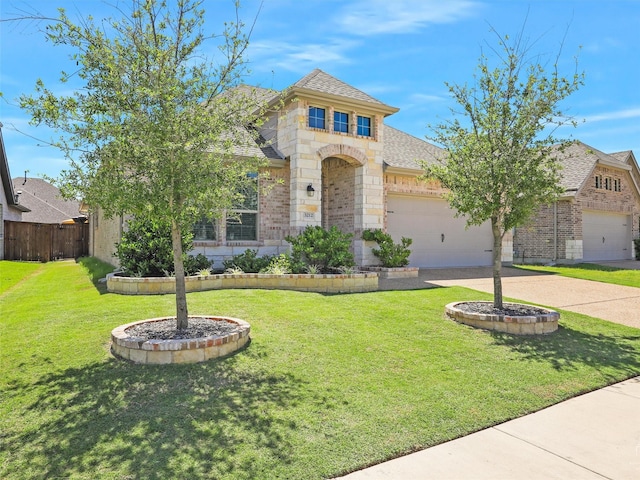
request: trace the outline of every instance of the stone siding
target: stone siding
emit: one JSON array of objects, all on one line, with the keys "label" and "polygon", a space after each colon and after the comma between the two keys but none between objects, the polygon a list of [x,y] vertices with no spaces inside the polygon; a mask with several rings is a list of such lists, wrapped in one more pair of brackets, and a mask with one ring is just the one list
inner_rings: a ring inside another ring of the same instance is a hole
[{"label": "stone siding", "polygon": [[101,209],[98,209],[89,216],[90,229],[89,240],[89,249],[90,255],[100,260],[115,266],[119,266],[119,261],[114,255],[116,251],[115,244],[121,241],[124,225],[124,221],[122,217],[106,218],[103,214]]}]

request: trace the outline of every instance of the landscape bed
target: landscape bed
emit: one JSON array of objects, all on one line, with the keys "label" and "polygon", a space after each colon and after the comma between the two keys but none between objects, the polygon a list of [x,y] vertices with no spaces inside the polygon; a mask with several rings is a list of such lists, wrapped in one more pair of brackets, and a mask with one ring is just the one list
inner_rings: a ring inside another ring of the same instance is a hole
[{"label": "landscape bed", "polygon": [[[184,279],[187,292],[194,292],[225,289],[242,289],[251,288],[292,290],[325,293],[358,293],[374,291],[378,290],[378,274],[371,272],[348,274],[262,274],[258,273],[224,274],[189,276]],[[107,288],[109,292],[130,295],[142,295],[175,293],[175,277],[150,277],[146,278],[121,276],[115,273],[107,274]]]}]

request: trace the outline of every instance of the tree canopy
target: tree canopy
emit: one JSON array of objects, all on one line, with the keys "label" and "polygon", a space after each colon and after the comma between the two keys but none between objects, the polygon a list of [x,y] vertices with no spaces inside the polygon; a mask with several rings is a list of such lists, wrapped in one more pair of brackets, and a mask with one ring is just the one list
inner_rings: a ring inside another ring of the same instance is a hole
[{"label": "tree canopy", "polygon": [[534,45],[525,41],[522,32],[516,38],[502,37],[495,32],[499,48],[490,50],[495,54],[496,66],[491,67],[491,59],[483,53],[480,58],[472,86],[446,83],[450,93],[461,110],[452,110],[453,116],[451,120],[436,126],[431,140],[444,147],[443,158],[423,162],[424,176],[439,180],[449,191],[446,197],[453,209],[465,217],[469,226],[490,221],[494,238],[493,253],[494,279],[494,306],[502,309],[501,265],[502,240],[506,232],[525,223],[542,204],[554,202],[562,192],[559,184],[561,167],[553,152],[567,145],[567,140],[559,140],[553,135],[558,127],[574,121],[563,113],[559,103],[583,84],[583,74],[575,70],[570,76],[562,76],[559,71],[560,51],[551,65],[546,65],[542,56],[533,54],[531,50]]},{"label": "tree canopy", "polygon": [[[176,279],[178,328],[187,327],[187,311],[180,236],[202,217],[222,217],[226,211],[243,202],[243,194],[255,180],[254,174],[264,163],[259,156],[245,153],[256,150],[256,135],[252,128],[260,124],[266,108],[264,93],[239,85],[247,71],[244,54],[250,40],[238,15],[217,34],[209,33],[204,23],[203,0],[132,0],[132,10],[118,19],[104,19],[99,22],[89,17],[75,24],[61,8],[57,19],[47,19],[46,36],[53,45],[70,45],[74,52],[72,59],[77,71],[73,74],[62,73],[62,82],[76,74],[85,85],[68,96],[57,94],[38,81],[35,94],[21,96],[21,106],[30,113],[34,124],[45,124],[64,133],[54,144],[65,152],[71,167],[62,173],[59,182],[66,195],[82,197],[89,206],[100,208],[108,217],[125,213],[172,225]],[[217,61],[208,59],[204,45],[212,43],[217,46]]]}]

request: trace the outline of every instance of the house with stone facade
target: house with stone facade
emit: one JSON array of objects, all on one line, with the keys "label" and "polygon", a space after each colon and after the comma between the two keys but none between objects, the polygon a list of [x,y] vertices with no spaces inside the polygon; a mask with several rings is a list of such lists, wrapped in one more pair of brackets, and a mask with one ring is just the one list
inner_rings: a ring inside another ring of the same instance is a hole
[{"label": "house with stone facade", "polygon": [[[223,260],[251,248],[263,255],[288,252],[287,235],[296,235],[308,226],[336,227],[353,235],[353,253],[359,266],[375,265],[378,261],[371,253],[373,245],[360,239],[364,229],[385,229],[397,242],[403,236],[413,239],[410,265],[421,267],[454,267],[491,265],[493,240],[490,224],[466,228],[465,217],[457,217],[443,197],[444,189],[435,181],[420,181],[420,161],[434,162],[442,152],[438,147],[385,124],[385,119],[398,110],[320,70],[314,70],[271,101],[272,109],[258,132],[260,137],[252,154],[262,156],[269,165],[256,181],[271,183],[267,192],[257,187],[236,214],[225,222],[201,222],[195,226],[194,253],[203,253],[221,267]],[[569,234],[561,220],[580,224],[594,212],[618,213],[629,218],[623,243],[626,247],[617,254],[631,259],[632,237],[638,235],[639,194],[636,162],[632,154],[610,156],[600,153],[579,162],[581,168],[569,168],[570,178],[564,178],[568,196],[550,210],[558,225],[542,226],[549,216],[543,210],[534,222],[503,239],[503,262],[509,263],[524,250],[525,259],[580,261],[584,257],[583,227],[576,225]],[[94,215],[91,244],[93,255],[113,263],[113,245],[123,227],[122,219],[106,222]],[[612,189],[591,188],[589,176],[600,175]],[[542,250],[549,242],[557,247],[555,256]],[[594,150],[585,146],[575,154],[591,156]],[[565,208],[574,213],[570,218],[558,213]],[[587,253],[592,256],[591,243],[587,241]],[[258,94],[268,95],[267,90],[256,89]]]}]

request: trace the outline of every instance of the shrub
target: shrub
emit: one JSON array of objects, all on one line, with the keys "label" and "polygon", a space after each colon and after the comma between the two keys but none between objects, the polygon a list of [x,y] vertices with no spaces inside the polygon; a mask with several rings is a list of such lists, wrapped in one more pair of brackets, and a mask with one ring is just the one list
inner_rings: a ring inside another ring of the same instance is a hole
[{"label": "shrub", "polygon": [[212,261],[211,261],[204,255],[200,253],[195,256],[190,255],[185,259],[184,266],[186,275],[194,275],[206,270],[209,271],[212,265]]},{"label": "shrub", "polygon": [[636,260],[640,260],[640,238],[633,240],[635,247],[635,258]]},{"label": "shrub", "polygon": [[[153,222],[147,219],[135,219],[128,220],[128,228],[123,234],[121,241],[116,244],[116,251],[114,255],[119,261],[124,273],[131,276],[143,277],[174,276],[173,250],[172,246],[170,225]],[[195,257],[191,256],[186,256],[184,262],[186,275],[192,275],[203,269],[211,267],[211,263],[203,254],[199,254]],[[188,234],[183,237],[182,243],[183,253],[192,250],[192,235]]]},{"label": "shrub", "polygon": [[355,265],[354,257],[350,250],[352,235],[343,233],[334,226],[327,230],[319,226],[309,226],[299,235],[294,237],[288,236],[285,240],[291,244],[291,265],[293,273],[304,273],[308,265],[315,265],[323,272],[330,272],[335,271],[342,267],[350,267]]},{"label": "shrub", "polygon": [[379,247],[378,249],[372,249],[372,253],[381,260],[383,267],[390,268],[403,267],[409,265],[409,256],[411,252],[408,247],[413,243],[411,238],[401,237],[401,244],[394,244],[392,237],[388,234],[378,229],[368,229],[363,232],[362,238],[366,241],[375,241]]},{"label": "shrub", "polygon": [[257,273],[267,268],[272,258],[273,257],[268,255],[261,257],[257,257],[258,251],[256,250],[248,249],[241,254],[234,256],[230,259],[223,261],[225,271],[229,270],[233,270],[235,271],[240,270],[245,273]]},{"label": "shrub", "polygon": [[263,270],[259,273],[264,273],[278,275],[282,275],[287,274],[291,272],[291,261],[289,255],[283,253],[277,256],[271,258],[269,265]]}]

